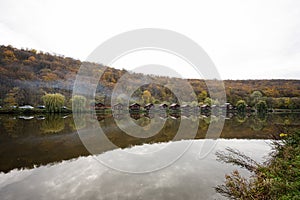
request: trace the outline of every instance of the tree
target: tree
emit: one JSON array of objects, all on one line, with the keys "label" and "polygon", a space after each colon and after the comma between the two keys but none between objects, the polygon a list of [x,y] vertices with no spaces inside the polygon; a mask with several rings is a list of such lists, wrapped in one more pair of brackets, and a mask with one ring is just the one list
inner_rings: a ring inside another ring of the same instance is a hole
[{"label": "tree", "polygon": [[4,100],[5,105],[8,107],[12,106],[16,106],[18,105],[17,102],[17,96],[19,92],[19,88],[17,87],[15,87],[8,92],[10,93],[7,93],[6,98]]},{"label": "tree", "polygon": [[236,104],[237,109],[239,113],[244,113],[246,110],[246,106],[247,106],[245,101],[243,100],[239,100]]},{"label": "tree", "polygon": [[65,97],[61,94],[57,93],[53,94],[45,94],[42,98],[43,101],[47,111],[50,112],[54,113],[55,112],[61,112],[61,110],[63,106],[65,101]]},{"label": "tree", "polygon": [[145,90],[143,93],[142,98],[145,104],[148,103],[152,102],[151,101],[151,98],[152,96],[150,92],[151,91]]},{"label": "tree", "polygon": [[200,92],[198,96],[198,101],[200,102],[204,102],[204,101],[207,97],[207,93],[204,89],[202,92],[201,90],[201,94]]},{"label": "tree", "polygon": [[291,99],[291,103],[289,108],[292,109],[299,109],[300,107],[300,98],[298,97],[292,97]]},{"label": "tree", "polygon": [[211,106],[212,105],[219,105],[220,104],[218,100],[217,99],[215,100],[208,97],[204,100],[204,104]]},{"label": "tree", "polygon": [[4,50],[3,55],[5,63],[6,62],[12,62],[17,61],[16,57],[13,51],[11,50]]},{"label": "tree", "polygon": [[250,102],[249,102],[251,106],[253,106],[257,104],[260,99],[261,101],[262,96],[263,96],[261,92],[259,91],[254,91],[250,96]]},{"label": "tree", "polygon": [[257,112],[260,113],[265,113],[267,110],[267,105],[265,101],[261,100],[256,104],[256,106]]},{"label": "tree", "polygon": [[204,104],[211,106],[212,104],[212,99],[208,97],[206,99],[205,97]]},{"label": "tree", "polygon": [[86,98],[84,96],[78,95],[74,95],[72,99],[71,98],[72,106],[72,110],[75,112],[83,112],[85,110],[86,102]]}]

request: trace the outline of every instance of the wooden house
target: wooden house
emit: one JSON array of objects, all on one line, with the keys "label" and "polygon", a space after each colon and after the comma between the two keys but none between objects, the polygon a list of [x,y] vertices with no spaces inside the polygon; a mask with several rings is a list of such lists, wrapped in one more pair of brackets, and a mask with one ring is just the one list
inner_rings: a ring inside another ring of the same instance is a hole
[{"label": "wooden house", "polygon": [[181,106],[181,110],[182,112],[186,112],[187,113],[191,111],[191,106],[187,104],[188,105],[183,105]]},{"label": "wooden house", "polygon": [[154,108],[154,104],[153,103],[149,103],[145,105],[144,108],[144,109],[148,111],[153,108]]},{"label": "wooden house", "polygon": [[169,110],[173,111],[177,111],[180,110],[180,105],[176,103],[174,103],[169,106]]},{"label": "wooden house", "polygon": [[139,111],[140,109],[140,104],[136,103],[134,103],[130,105],[129,108],[130,111]]},{"label": "wooden house", "polygon": [[203,112],[206,113],[211,111],[211,107],[210,106],[205,104],[206,105],[202,105],[200,109],[202,113]]},{"label": "wooden house", "polygon": [[160,103],[159,108],[163,109],[167,109],[168,107],[169,106],[165,103],[162,104],[161,105]]},{"label": "wooden house", "polygon": [[124,105],[120,103],[116,103],[118,104],[113,105],[112,109],[113,107],[113,110],[124,110]]}]

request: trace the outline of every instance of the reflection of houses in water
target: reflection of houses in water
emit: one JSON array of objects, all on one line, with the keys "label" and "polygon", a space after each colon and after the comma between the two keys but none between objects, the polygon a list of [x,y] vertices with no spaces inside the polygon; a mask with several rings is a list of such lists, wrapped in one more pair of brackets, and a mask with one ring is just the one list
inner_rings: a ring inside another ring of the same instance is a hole
[{"label": "reflection of houses in water", "polygon": [[170,113],[169,115],[171,118],[176,119],[180,117],[180,114],[178,113]]},{"label": "reflection of houses in water", "polygon": [[112,108],[114,111],[123,110],[125,109],[125,106],[123,104],[119,103],[118,103],[114,105],[113,104]]},{"label": "reflection of houses in water", "polygon": [[165,112],[161,112],[157,115],[161,118],[164,119],[168,117],[168,114]]},{"label": "reflection of houses in water", "polygon": [[226,115],[225,119],[230,119],[235,115],[233,113],[229,112],[227,112]]},{"label": "reflection of houses in water", "polygon": [[250,113],[251,112],[255,112],[255,108],[254,110],[251,106],[247,105],[246,108],[246,112]]},{"label": "reflection of houses in water", "polygon": [[19,116],[19,119],[30,120],[30,119],[34,119],[34,116]]},{"label": "reflection of houses in water", "polygon": [[129,106],[130,111],[139,111],[140,109],[140,104],[136,103],[134,103]]},{"label": "reflection of houses in water", "polygon": [[151,119],[153,119],[155,116],[155,114],[151,112],[148,112],[144,114],[145,117]]},{"label": "reflection of houses in water", "polygon": [[105,119],[105,116],[101,115],[97,115],[96,118],[97,116],[97,121],[101,121]]},{"label": "reflection of houses in water", "polygon": [[96,103],[92,103],[91,106],[92,111],[93,109],[98,110],[102,110],[106,108],[106,107],[103,103],[100,102]]},{"label": "reflection of houses in water", "polygon": [[228,102],[224,104],[219,107],[224,111],[228,111],[227,112],[233,109],[233,106],[229,103]]},{"label": "reflection of houses in water", "polygon": [[45,116],[39,115],[41,116],[37,116],[36,119],[39,120],[44,120],[45,118]]},{"label": "reflection of houses in water", "polygon": [[130,113],[130,117],[133,119],[137,120],[141,118],[141,117],[140,113]]},{"label": "reflection of houses in water", "polygon": [[170,105],[169,108],[170,111],[179,111],[180,109],[180,105],[176,103],[174,103]]},{"label": "reflection of houses in water", "polygon": [[181,112],[181,115],[185,117],[190,117],[191,116],[191,112]]},{"label": "reflection of houses in water", "polygon": [[145,105],[144,108],[147,112],[148,111],[154,108],[154,104],[153,103],[149,103]]},{"label": "reflection of houses in water", "polygon": [[113,115],[114,119],[119,120],[126,118],[125,117],[125,115],[123,114],[118,113],[114,113]]}]

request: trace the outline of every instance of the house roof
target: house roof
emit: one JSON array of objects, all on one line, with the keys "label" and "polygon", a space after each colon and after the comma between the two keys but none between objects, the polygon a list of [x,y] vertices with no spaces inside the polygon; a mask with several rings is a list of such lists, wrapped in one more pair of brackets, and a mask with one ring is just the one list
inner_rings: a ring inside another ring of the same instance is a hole
[{"label": "house roof", "polygon": [[160,106],[169,106],[165,103],[161,103],[163,104],[160,104]]},{"label": "house roof", "polygon": [[209,107],[211,106],[205,104],[201,106],[202,108]]},{"label": "house roof", "polygon": [[30,105],[23,105],[25,106],[21,106],[18,108],[25,109],[33,109],[34,107]]},{"label": "house roof", "polygon": [[185,105],[180,106],[183,108],[190,107],[190,105],[187,104]]},{"label": "house roof", "polygon": [[139,106],[141,105],[137,103],[136,103],[134,103],[129,106],[136,106],[134,105]]}]

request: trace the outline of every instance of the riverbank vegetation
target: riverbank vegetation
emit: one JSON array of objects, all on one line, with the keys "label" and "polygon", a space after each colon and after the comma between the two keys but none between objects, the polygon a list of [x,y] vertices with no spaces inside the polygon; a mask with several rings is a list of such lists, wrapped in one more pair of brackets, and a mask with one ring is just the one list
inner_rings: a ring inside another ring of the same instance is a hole
[{"label": "riverbank vegetation", "polygon": [[289,131],[285,130],[285,132],[280,133],[281,140],[275,140],[272,145],[274,151],[270,154],[270,158],[263,164],[257,162],[249,157],[238,151],[233,149],[227,149],[227,152],[216,152],[219,161],[236,165],[249,170],[252,174],[250,178],[246,178],[241,175],[239,171],[233,171],[232,173],[225,176],[226,179],[224,184],[220,185],[215,188],[217,192],[230,199],[242,199],[279,200],[293,200],[300,199],[300,130],[295,130]]},{"label": "riverbank vegetation", "polygon": [[[100,64],[83,62],[72,58],[54,54],[46,53],[32,49],[17,49],[10,46],[0,46],[0,107],[8,109],[15,106],[30,105],[35,107],[44,103],[41,97],[47,94],[52,94],[59,93],[65,97],[65,106],[72,107],[72,90],[76,75],[81,65],[89,65],[93,69],[97,69],[99,73],[103,73],[97,88],[95,98],[96,103],[102,103],[106,106],[110,107],[112,92],[118,81],[124,74],[128,74],[127,79],[128,82],[137,82],[141,76],[148,76],[149,80],[155,77],[156,82],[148,85],[144,85],[135,91],[131,98],[131,103],[135,102],[142,105],[148,103],[179,103],[174,93],[164,86],[173,83],[177,84],[173,88],[176,90],[185,90],[183,82],[187,81],[192,87],[195,92],[196,98],[196,102],[186,102],[186,104],[195,105],[219,105],[219,99],[211,99],[205,82],[213,83],[218,80],[207,80],[189,79],[185,80],[177,78],[131,73],[125,70],[120,70],[107,67],[107,68]],[[260,110],[268,109],[273,111],[278,109],[285,110],[300,110],[300,80],[224,80],[227,102],[234,106],[239,103],[241,112],[245,110],[245,106]],[[75,104],[81,110],[80,104],[85,103],[81,100],[77,99]],[[244,105],[240,104],[240,100],[245,101]],[[123,88],[128,92],[131,88]],[[92,102],[85,102],[88,104],[94,103]],[[190,99],[190,97],[185,98]]]}]

